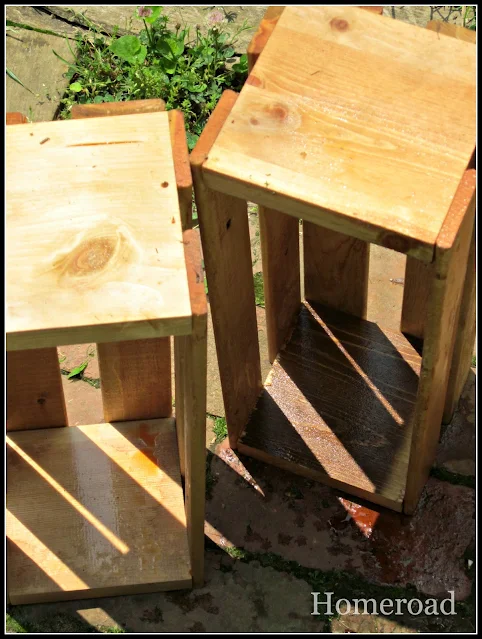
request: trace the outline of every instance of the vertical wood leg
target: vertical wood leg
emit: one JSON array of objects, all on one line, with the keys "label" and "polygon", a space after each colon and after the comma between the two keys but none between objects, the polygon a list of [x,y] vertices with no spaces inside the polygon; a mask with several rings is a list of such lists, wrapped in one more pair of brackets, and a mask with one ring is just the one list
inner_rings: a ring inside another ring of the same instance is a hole
[{"label": "vertical wood leg", "polygon": [[303,238],[305,285],[305,298],[309,301],[319,302],[361,318],[366,318],[369,265],[369,244],[334,231],[323,228],[308,222],[303,223]]},{"label": "vertical wood leg", "polygon": [[469,252],[474,225],[475,201],[475,170],[470,170],[465,172],[436,243],[434,270],[427,312],[425,338],[419,387],[413,419],[413,431],[404,504],[404,512],[411,514],[415,509],[435,458],[451,365],[455,335],[467,268]]},{"label": "vertical wood leg", "polygon": [[181,477],[185,478],[185,415],[184,417],[186,392],[185,379],[186,339],[184,336],[174,336],[174,343],[175,380],[175,412],[177,436],[179,453]]},{"label": "vertical wood leg", "polygon": [[450,423],[462,393],[471,365],[473,349],[476,331],[476,237],[474,224],[465,280],[460,308],[459,320],[456,332],[454,348],[444,408],[443,423]]},{"label": "vertical wood leg", "polygon": [[234,448],[261,391],[261,373],[250,243],[246,201],[210,190],[203,182],[202,165],[217,135],[238,96],[233,91],[225,91],[191,155],[191,166],[197,204],[213,324],[228,430],[230,446]]},{"label": "vertical wood leg", "polygon": [[206,390],[207,368],[207,306],[199,241],[196,232],[191,230],[184,233],[184,243],[193,323],[191,335],[176,338],[176,347],[180,346],[182,357],[175,360],[179,367],[176,371],[176,385],[179,377],[180,387],[183,391],[182,431],[184,436],[185,480],[185,501],[187,525],[191,555],[191,569],[194,588],[202,586],[204,578],[204,525],[205,503],[206,441]]},{"label": "vertical wood leg", "polygon": [[170,417],[172,410],[170,341],[168,337],[150,339],[98,344],[98,355],[104,413],[104,418],[107,422]]},{"label": "vertical wood leg", "polygon": [[432,281],[435,273],[433,264],[429,264],[423,263],[414,258],[407,256],[405,274],[400,331],[417,338],[423,339],[427,312],[428,302]]},{"label": "vertical wood leg", "polygon": [[300,308],[301,299],[300,284],[299,227],[299,219],[264,207],[259,207],[259,218],[266,314],[269,359],[272,363],[281,349],[289,338]]},{"label": "vertical wood leg", "polygon": [[7,353],[6,369],[7,377],[7,423],[6,430],[10,431],[67,426],[67,416],[61,378],[57,349],[53,347],[33,350],[13,351]]}]

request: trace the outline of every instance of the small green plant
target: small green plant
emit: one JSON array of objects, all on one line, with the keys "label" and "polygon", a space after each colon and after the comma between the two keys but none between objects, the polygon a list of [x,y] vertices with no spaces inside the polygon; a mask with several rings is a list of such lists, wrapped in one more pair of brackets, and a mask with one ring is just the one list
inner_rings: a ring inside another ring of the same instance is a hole
[{"label": "small green plant", "polygon": [[168,25],[168,18],[159,6],[141,6],[136,9],[135,18],[142,21],[144,27],[138,35],[124,35],[118,38],[115,33],[110,41],[96,29],[94,25],[90,25],[88,35],[78,36],[76,53],[71,50],[73,61],[69,62],[61,58],[69,67],[66,77],[71,81],[66,95],[61,102],[60,119],[69,119],[73,104],[83,104],[155,98],[164,99],[167,109],[179,109],[184,113],[189,150],[193,148],[207,120],[225,89],[240,90],[247,76],[247,55],[242,55],[238,61],[235,56],[235,44],[240,33],[250,27],[245,23],[231,37],[226,31],[227,18],[220,10],[212,11],[207,18],[207,30],[196,24],[193,36],[189,28],[177,23],[172,31]]},{"label": "small green plant", "polygon": [[257,306],[264,308],[265,304],[264,289],[263,276],[262,272],[258,272],[253,275],[255,296],[255,302]]},{"label": "small green plant", "polygon": [[[67,380],[75,377],[81,377],[84,371],[87,367],[91,358],[95,356],[95,350],[93,347],[89,347],[86,355],[86,359],[79,365],[70,371],[67,376]],[[62,363],[65,359],[65,355],[62,361]]]},{"label": "small green plant", "polygon": [[472,30],[476,30],[476,6],[463,6],[463,25],[464,27]]},{"label": "small green plant", "polygon": [[222,442],[226,438],[228,434],[226,420],[220,417],[215,417],[214,420],[213,432],[216,436],[215,443],[217,444]]},{"label": "small green plant", "polygon": [[472,358],[471,363],[472,367],[476,367],[476,358],[475,354]]}]

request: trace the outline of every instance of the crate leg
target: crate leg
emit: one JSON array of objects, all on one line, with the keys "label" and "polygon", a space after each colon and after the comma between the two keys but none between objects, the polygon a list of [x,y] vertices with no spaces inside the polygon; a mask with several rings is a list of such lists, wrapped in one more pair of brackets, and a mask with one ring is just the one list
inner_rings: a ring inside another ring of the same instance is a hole
[{"label": "crate leg", "polygon": [[184,418],[186,392],[185,379],[186,339],[184,336],[174,336],[174,343],[175,380],[175,414],[181,476],[185,478],[185,416]]},{"label": "crate leg", "polygon": [[434,274],[434,269],[433,264],[424,263],[407,255],[406,265],[400,328],[401,332],[418,338],[423,339],[424,335],[424,328],[426,320],[428,300],[430,292],[431,284]]},{"label": "crate leg", "polygon": [[467,269],[469,252],[474,225],[475,203],[475,170],[468,170],[463,177],[448,213],[436,244],[434,269],[428,306],[423,354],[419,386],[413,420],[413,430],[404,506],[404,512],[411,514],[415,509],[435,458],[451,365],[455,334]]},{"label": "crate leg", "polygon": [[207,304],[205,292],[199,239],[195,231],[191,230],[183,233],[193,323],[191,335],[176,338],[176,347],[180,347],[181,356],[177,359],[176,382],[182,390],[182,398],[181,429],[184,439],[185,497],[186,516],[191,555],[191,570],[194,588],[202,586],[204,579],[204,526],[205,504],[206,454],[206,390],[207,368]]},{"label": "crate leg", "polygon": [[305,298],[309,301],[319,302],[336,309],[362,318],[366,318],[368,283],[369,259],[369,244],[365,242],[328,229],[323,228],[308,222],[303,222],[303,242],[305,285]]},{"label": "crate leg", "polygon": [[7,384],[7,431],[12,431],[56,427],[67,426],[67,416],[61,378],[57,349],[53,348],[38,349],[8,352],[6,360]]},{"label": "crate leg", "polygon": [[476,238],[474,226],[471,242],[466,275],[460,308],[459,321],[456,331],[455,342],[444,408],[443,420],[444,424],[450,423],[462,393],[471,365],[473,349],[476,332]]},{"label": "crate leg", "polygon": [[172,413],[171,372],[170,338],[154,338],[150,339],[98,344],[98,355],[104,413],[105,422],[124,421],[169,417]]},{"label": "crate leg", "polygon": [[191,155],[191,165],[197,205],[208,285],[208,293],[210,302],[230,445],[234,448],[262,389],[260,360],[249,232],[246,201],[208,189],[203,181],[202,166],[220,129],[231,110],[237,97],[233,91],[225,91]]},{"label": "crate leg", "polygon": [[280,212],[259,206],[259,221],[267,328],[269,358],[272,363],[289,338],[300,308],[301,299],[300,284],[299,226],[298,219]]}]

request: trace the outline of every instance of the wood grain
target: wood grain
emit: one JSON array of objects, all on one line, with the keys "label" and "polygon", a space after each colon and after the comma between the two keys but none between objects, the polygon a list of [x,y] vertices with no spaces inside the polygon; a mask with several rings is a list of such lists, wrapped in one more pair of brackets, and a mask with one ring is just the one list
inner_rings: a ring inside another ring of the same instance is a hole
[{"label": "wood grain", "polygon": [[63,391],[57,350],[54,348],[12,352],[7,353],[6,368],[6,388],[7,402],[6,415],[7,419],[6,428],[7,432],[21,430],[67,426],[67,416]]},{"label": "wood grain", "polygon": [[192,228],[192,198],[193,192],[187,140],[183,112],[176,110],[172,110],[168,112],[171,140],[171,142],[178,195],[181,218],[181,222],[183,231]]},{"label": "wood grain", "polygon": [[431,263],[435,244],[445,215],[473,151],[475,135],[475,52],[471,44],[352,7],[319,6],[315,7],[289,6],[284,10],[229,118],[218,136],[204,167],[206,186],[306,220],[365,241],[376,243]]},{"label": "wood grain", "polygon": [[264,207],[259,207],[259,224],[263,274],[269,359],[272,363],[280,350],[289,338],[296,321],[301,302],[300,275],[299,231],[300,227],[298,219]]},{"label": "wood grain", "polygon": [[170,341],[168,338],[137,340],[103,344],[97,344],[97,350],[101,380],[101,386],[104,416],[105,422],[111,422],[170,417],[172,412]]},{"label": "wood grain", "polygon": [[[170,372],[170,338],[155,339],[99,344],[97,350],[102,380],[101,386],[103,403],[104,418],[106,422],[169,417],[172,411],[171,379]],[[111,115],[125,115],[165,111],[165,105],[163,100],[143,100],[137,101],[73,106],[72,118],[77,119],[91,117],[103,117]]]},{"label": "wood grain", "polygon": [[238,447],[240,451],[291,471],[344,490],[349,493],[400,511],[404,494],[411,434],[410,420],[416,401],[420,356],[401,334],[380,328],[374,323],[362,320],[318,304],[303,306],[291,339],[276,361]]},{"label": "wood grain", "polygon": [[175,431],[174,419],[143,422],[91,425],[43,431],[41,438],[34,432],[13,433],[7,437],[7,558],[9,594],[12,604],[36,603],[187,588],[191,586],[189,550]]},{"label": "wood grain", "polygon": [[192,327],[186,271],[182,246],[182,231],[171,147],[168,115],[164,113],[145,114],[27,124],[20,127],[7,127],[7,235],[7,350],[22,349],[95,341],[102,343],[189,333]]},{"label": "wood grain", "polygon": [[413,420],[413,434],[404,510],[408,514],[413,513],[427,478],[436,453],[450,370],[464,281],[466,275],[470,244],[473,235],[475,206],[475,187],[476,179],[475,170],[468,170],[463,177],[438,238],[435,262],[435,275],[433,279],[428,305],[419,392]]},{"label": "wood grain", "polygon": [[424,263],[414,258],[407,257],[405,273],[400,329],[404,333],[422,339],[424,338],[427,309],[432,280],[435,275],[434,265]]},{"label": "wood grain", "polygon": [[112,102],[97,104],[73,105],[71,111],[72,119],[78,119],[94,117],[105,117],[125,115],[133,115],[147,113],[153,113],[165,111],[165,102],[161,99],[149,99],[145,100],[136,100],[121,102]]},{"label": "wood grain", "polygon": [[191,164],[203,249],[213,324],[230,444],[234,448],[262,388],[256,313],[246,201],[214,191],[206,186],[204,178],[204,163],[209,154],[213,143],[236,102],[237,94],[231,91],[225,91],[191,155]]},{"label": "wood grain", "polygon": [[198,234],[193,230],[184,231],[183,239],[185,251],[193,322],[192,335],[175,338],[175,348],[179,344],[183,352],[176,371],[176,382],[180,381],[182,392],[182,423],[177,427],[182,433],[184,449],[185,493],[185,503],[188,535],[190,546],[193,587],[201,587],[204,582],[204,529],[205,505],[206,452],[205,447],[206,407],[207,351],[207,302],[205,294],[200,242]]},{"label": "wood grain", "polygon": [[305,298],[310,301],[318,302],[362,318],[366,318],[368,287],[369,263],[369,244],[346,235],[325,229],[308,222],[303,223],[303,247],[305,283]]},{"label": "wood grain", "polygon": [[446,395],[442,423],[446,424],[450,423],[460,398],[472,364],[473,349],[476,337],[476,231],[475,225],[471,241],[467,269],[460,306],[459,320],[456,331],[454,347]]}]

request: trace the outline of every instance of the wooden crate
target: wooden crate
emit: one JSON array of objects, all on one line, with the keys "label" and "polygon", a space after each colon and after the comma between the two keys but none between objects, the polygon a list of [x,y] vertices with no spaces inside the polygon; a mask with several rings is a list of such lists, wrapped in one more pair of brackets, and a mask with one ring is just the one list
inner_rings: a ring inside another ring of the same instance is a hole
[{"label": "wooden crate", "polygon": [[[207,302],[204,290],[199,241],[191,229],[191,179],[182,113],[174,111],[164,113],[162,100],[130,105],[109,105],[108,115],[96,108],[75,113],[72,121],[26,124],[19,114],[7,115],[7,123],[24,123],[22,127],[7,127],[7,579],[9,602],[19,604],[186,588],[203,584],[204,544],[205,447]],[[56,345],[97,341],[105,423],[68,428]],[[172,416],[170,336],[174,336],[176,416]]]},{"label": "wooden crate", "polygon": [[[444,411],[455,402],[461,387],[450,383],[468,372],[465,358],[453,356],[455,343],[464,342],[470,328],[464,318],[470,298],[471,267],[469,255],[474,229],[475,171],[469,167],[475,144],[475,50],[471,44],[353,7],[291,7],[267,16],[272,24],[262,25],[250,48],[251,72],[240,95],[226,91],[191,155],[191,161],[230,443],[242,452],[398,511],[413,513],[433,462]],[[399,252],[426,270],[428,292],[408,288],[413,300],[426,303],[423,341],[409,331],[393,332],[366,320],[369,247],[371,242]],[[247,200],[260,204],[260,227],[269,353],[274,367],[262,384],[246,208]],[[300,218],[303,222],[305,300],[300,293]]]}]

